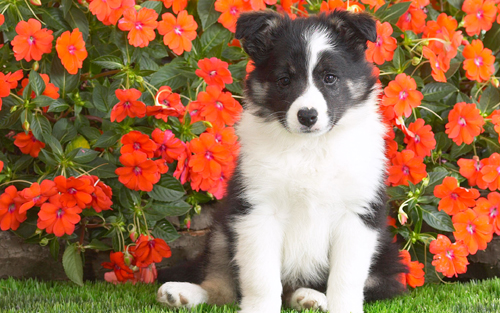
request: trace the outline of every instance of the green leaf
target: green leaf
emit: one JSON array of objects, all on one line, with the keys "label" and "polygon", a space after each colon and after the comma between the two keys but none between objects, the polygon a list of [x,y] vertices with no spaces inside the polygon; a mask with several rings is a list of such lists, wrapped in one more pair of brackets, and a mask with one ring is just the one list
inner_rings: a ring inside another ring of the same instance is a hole
[{"label": "green leaf", "polygon": [[100,84],[100,83],[96,81],[94,85],[93,94],[92,92],[93,98],[93,103],[96,109],[97,109],[102,112],[109,112],[108,93],[108,89]]},{"label": "green leaf", "polygon": [[229,47],[225,49],[224,49],[222,53],[222,57],[229,60],[239,60],[245,58],[246,56],[242,49],[238,47]]},{"label": "green leaf", "polygon": [[381,23],[386,22],[396,23],[400,16],[407,12],[411,4],[411,2],[401,2],[399,3],[394,4],[391,6],[387,7],[387,9],[380,13],[380,17],[379,18]]},{"label": "green leaf", "polygon": [[33,70],[31,70],[29,74],[29,83],[33,91],[35,92],[36,96],[40,96],[42,94],[46,87],[45,83],[39,73]]},{"label": "green leaf", "polygon": [[457,87],[449,83],[445,83],[437,82],[435,83],[430,83],[424,86],[424,87],[421,91],[424,96],[424,100],[427,101],[437,101],[441,100],[445,97],[452,93],[457,92],[459,91]]},{"label": "green leaf", "polygon": [[229,42],[232,37],[232,33],[221,25],[219,24],[214,24],[207,29],[202,35],[200,39],[203,48],[202,53],[206,53],[216,46],[220,44]]},{"label": "green leaf", "polygon": [[500,95],[498,89],[497,89],[491,85],[489,85],[484,91],[482,94],[478,107],[483,114],[489,114],[493,111],[494,107],[500,104]]},{"label": "green leaf", "polygon": [[68,24],[64,18],[64,15],[62,11],[58,8],[48,8],[43,6],[37,8],[37,11],[41,12],[42,18],[42,19],[47,25],[50,29],[55,29],[61,31],[71,30]]},{"label": "green leaf", "polygon": [[58,239],[59,238],[55,238],[50,241],[50,250],[52,257],[53,255],[54,260],[58,261],[58,258],[60,249],[60,245]]},{"label": "green leaf", "polygon": [[166,241],[167,242],[171,242],[179,238],[180,236],[177,232],[174,226],[168,221],[164,219],[156,223],[155,227],[152,231],[152,233],[156,238],[160,238]]},{"label": "green leaf", "polygon": [[74,75],[69,74],[64,67],[58,57],[54,57],[52,61],[50,73],[51,80],[53,84],[59,88],[59,92],[63,100],[67,94],[71,92],[79,86],[80,80],[80,71]]},{"label": "green leaf", "polygon": [[92,241],[86,246],[84,247],[87,249],[93,249],[103,251],[107,251],[112,249],[113,248],[104,243],[96,239],[92,239]]},{"label": "green leaf", "polygon": [[442,180],[448,175],[448,171],[446,170],[442,170],[444,171],[435,171],[428,173],[429,175],[429,183],[426,188],[426,192],[427,190],[430,191],[425,193],[428,193],[433,194],[434,187],[442,183]]},{"label": "green leaf", "polygon": [[158,14],[160,15],[163,7],[163,3],[160,1],[146,1],[141,4],[141,7],[152,9]]},{"label": "green leaf", "polygon": [[50,105],[54,102],[57,101],[49,97],[42,95],[40,95],[35,98],[35,99],[34,98],[32,103],[35,104],[36,107],[45,107]]},{"label": "green leaf", "polygon": [[63,149],[59,140],[53,136],[49,134],[44,137],[46,143],[51,147],[52,151],[55,155],[62,156],[64,153]]},{"label": "green leaf", "polygon": [[197,11],[200,19],[202,23],[203,30],[205,30],[215,23],[218,19],[221,13],[216,11],[215,8],[215,4],[216,0],[199,0],[197,6]]},{"label": "green leaf", "polygon": [[83,148],[77,148],[78,152],[73,160],[78,163],[83,164],[89,163],[90,162],[94,160],[99,154],[100,153],[94,150]]},{"label": "green leaf", "polygon": [[107,148],[117,143],[117,141],[121,138],[121,134],[119,134],[114,131],[107,131],[102,134],[94,145],[95,148]]},{"label": "green leaf", "polygon": [[38,159],[42,161],[45,164],[54,167],[59,165],[59,163],[55,160],[54,155],[53,153],[46,150],[47,149],[42,149],[39,154]]},{"label": "green leaf", "polygon": [[435,206],[427,205],[422,205],[421,208],[422,208],[423,218],[426,223],[430,226],[438,230],[442,231],[451,232],[455,231],[451,218],[447,213],[443,211],[439,211]]},{"label": "green leaf", "polygon": [[173,202],[162,202],[156,201],[153,203],[152,208],[154,212],[155,213],[164,217],[167,216],[180,216],[186,214],[191,210],[192,206],[188,203],[184,201],[180,200],[179,201]]},{"label": "green leaf", "polygon": [[[56,100],[51,99],[52,101],[52,102],[49,107],[48,112],[52,112],[57,113],[63,112],[69,109],[71,107],[62,99],[60,98]],[[39,98],[38,96],[35,100]]]},{"label": "green leaf", "polygon": [[[0,110],[0,129],[8,129],[12,126],[20,119],[21,115],[24,111],[25,110],[19,109],[18,109],[12,113],[10,113],[10,107],[8,107],[4,102],[2,110]],[[4,100],[5,102],[5,99],[1,99]]]},{"label": "green leaf", "polygon": [[66,18],[72,6],[72,0],[62,0],[60,8],[63,12],[64,17]]},{"label": "green leaf", "polygon": [[500,26],[498,23],[494,23],[492,27],[486,34],[483,41],[485,47],[486,47],[492,50],[494,55],[499,49],[500,51],[500,39],[499,41],[500,35]]},{"label": "green leaf", "polygon": [[191,132],[196,135],[199,135],[205,131],[207,127],[205,125],[202,121],[198,122],[197,122],[191,125]]},{"label": "green leaf", "polygon": [[[123,69],[124,67],[122,60],[119,57],[111,55],[106,55],[97,58],[91,61],[91,62],[100,66],[103,68],[110,69]],[[156,1],[148,1],[151,2],[155,2],[160,4],[161,5],[163,3]]]},{"label": "green leaf", "polygon": [[186,194],[181,183],[177,179],[172,176],[168,175],[163,175],[160,181],[156,184],[154,186],[152,191],[147,193],[153,199],[165,202],[171,202],[179,200]]},{"label": "green leaf", "polygon": [[184,61],[182,58],[178,57],[171,62],[165,65],[159,69],[156,73],[151,76],[151,84],[158,88],[162,86],[170,86],[174,90],[184,86],[187,84],[187,78],[180,71]]},{"label": "green leaf", "polygon": [[87,41],[89,34],[89,23],[85,15],[80,9],[76,7],[72,7],[65,18],[66,20],[73,29],[78,28],[82,35],[84,41]]},{"label": "green leaf", "polygon": [[52,128],[50,123],[46,117],[40,114],[36,114],[32,119],[30,123],[31,129],[35,138],[41,141],[44,141],[44,139],[47,135],[51,135],[52,133]]},{"label": "green leaf", "polygon": [[79,286],[83,286],[83,267],[81,255],[76,243],[74,243],[67,246],[65,251],[63,255],[62,261],[64,270],[68,278]]},{"label": "green leaf", "polygon": [[450,153],[452,158],[455,159],[462,155],[463,155],[469,152],[473,149],[472,145],[468,145],[464,143],[460,146],[453,144],[453,145],[451,149],[451,153]]},{"label": "green leaf", "polygon": [[462,10],[462,7],[464,0],[447,0],[448,3],[454,7],[459,10]]},{"label": "green leaf", "polygon": [[403,67],[404,64],[406,60],[405,54],[402,48],[399,46],[394,52],[393,60],[393,64],[396,69],[400,70],[404,70]]}]

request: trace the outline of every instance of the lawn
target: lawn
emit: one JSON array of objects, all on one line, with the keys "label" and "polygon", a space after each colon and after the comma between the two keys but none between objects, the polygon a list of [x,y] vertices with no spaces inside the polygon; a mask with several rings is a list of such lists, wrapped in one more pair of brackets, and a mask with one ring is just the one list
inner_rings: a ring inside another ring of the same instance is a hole
[{"label": "lawn", "polygon": [[[67,282],[41,282],[33,280],[22,281],[12,279],[0,280],[0,312],[128,312],[175,312],[164,308],[155,301],[157,285],[130,284],[115,286],[104,282],[86,283],[83,287]],[[500,278],[478,282],[473,282],[462,284],[430,285],[416,289],[405,295],[389,301],[382,301],[365,305],[365,313],[386,313],[406,312],[410,313],[429,312],[436,313],[457,312],[470,313],[493,312],[500,312]],[[193,312],[220,313],[231,313],[236,311],[234,306],[219,307],[201,306],[193,310]],[[285,310],[282,312],[295,312],[292,310]],[[188,310],[181,310],[182,313]]]}]

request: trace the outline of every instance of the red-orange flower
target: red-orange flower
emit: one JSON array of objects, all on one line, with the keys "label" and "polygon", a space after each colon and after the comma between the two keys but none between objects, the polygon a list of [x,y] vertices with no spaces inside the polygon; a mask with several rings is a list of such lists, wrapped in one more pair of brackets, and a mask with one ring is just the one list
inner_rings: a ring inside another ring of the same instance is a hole
[{"label": "red-orange flower", "polygon": [[[129,9],[134,9],[135,4],[135,0],[122,0],[119,7],[115,9],[112,9],[110,14],[105,17],[101,22],[105,25],[115,25],[119,22],[118,21],[122,16],[125,11]],[[92,3],[94,2],[93,0]]]},{"label": "red-orange flower", "polygon": [[3,170],[4,166],[3,160],[2,162],[0,159],[0,172]]},{"label": "red-orange flower", "polygon": [[480,170],[486,165],[488,165],[488,159],[479,160],[478,156],[471,159],[466,159],[462,158],[457,161],[458,166],[459,165],[460,169],[459,171],[462,176],[468,179],[468,184],[471,186],[477,186],[481,189],[485,189],[488,187],[488,183],[483,180],[483,175]]},{"label": "red-orange flower", "polygon": [[83,60],[87,58],[88,55],[82,33],[81,33],[78,28],[71,31],[73,32],[66,31],[57,39],[56,44],[56,48],[58,56],[66,70],[71,74],[77,74],[78,69],[82,68],[83,64]]},{"label": "red-orange flower", "polygon": [[432,50],[427,47],[423,47],[423,53],[424,57],[428,59],[430,63],[432,70],[431,74],[434,79],[439,82],[446,82],[447,80],[445,74],[449,69],[450,65],[447,59],[445,54],[436,55]]},{"label": "red-orange flower", "polygon": [[251,5],[250,1],[238,0],[217,0],[215,3],[215,10],[222,13],[218,19],[218,22],[222,24],[227,29],[234,33],[236,29],[236,22],[241,13],[247,11],[251,10]]},{"label": "red-orange flower", "polygon": [[460,102],[455,105],[453,109],[449,113],[448,118],[449,122],[445,125],[446,129],[445,131],[449,138],[453,140],[457,145],[461,145],[462,143],[471,144],[473,141],[475,136],[479,135],[483,130],[484,120],[479,111],[474,103],[470,103]]},{"label": "red-orange flower", "polygon": [[221,174],[218,178],[208,177],[204,178],[200,173],[192,172],[191,175],[191,188],[197,191],[201,190],[206,191],[212,194],[215,198],[220,200],[224,197],[226,192],[227,184],[233,173],[234,167],[234,163],[230,163],[224,167]]},{"label": "red-orange flower", "polygon": [[437,239],[431,242],[429,248],[430,252],[434,255],[432,263],[436,268],[437,271],[443,273],[445,276],[450,277],[457,276],[457,274],[461,274],[467,272],[467,266],[469,263],[467,259],[468,252],[467,248],[461,240],[452,244],[448,237],[447,237],[439,233]]},{"label": "red-orange flower", "polygon": [[[45,88],[42,94],[43,95],[49,97],[53,99],[58,99],[60,95],[59,96],[58,90],[59,92],[59,88],[57,87],[52,83],[50,83],[50,79],[48,75],[43,73],[39,75],[42,77],[42,78],[45,84]],[[26,78],[21,81],[21,84],[22,88],[18,91],[18,95],[22,95],[25,87],[27,86],[29,82],[29,78]],[[35,92],[31,92],[31,98],[35,98],[36,96]]]},{"label": "red-orange flower", "polygon": [[2,109],[2,100],[1,98],[6,97],[10,95],[11,88],[12,89],[16,88],[18,84],[18,80],[20,80],[23,76],[23,70],[18,70],[17,72],[5,74],[0,72],[0,110]]},{"label": "red-orange flower", "polygon": [[199,115],[207,121],[220,126],[227,125],[232,126],[239,119],[242,108],[240,104],[233,98],[230,92],[223,92],[218,86],[207,86],[206,92],[199,92],[197,100],[201,106]]},{"label": "red-orange flower", "polygon": [[428,38],[430,39],[428,47],[430,49],[437,55],[444,55],[445,57],[443,60],[447,63],[456,56],[458,48],[461,44],[463,37],[461,31],[456,31],[458,24],[456,20],[451,16],[447,16],[445,13],[441,13],[438,17],[436,21],[430,20],[424,29],[423,38]]},{"label": "red-orange flower", "polygon": [[94,187],[94,191],[91,195],[92,197],[92,201],[89,206],[93,208],[98,213],[104,210],[112,210],[111,205],[113,204],[111,199],[112,197],[112,189],[101,181],[99,179],[97,176],[91,176],[92,184]]},{"label": "red-orange flower", "polygon": [[89,5],[89,9],[93,15],[95,15],[99,21],[104,21],[111,15],[113,11],[117,10],[120,6],[122,1],[120,0],[92,0]]},{"label": "red-orange flower", "polygon": [[191,41],[192,41],[196,38],[198,25],[192,16],[188,15],[187,11],[183,10],[178,14],[177,19],[172,13],[166,13],[162,15],[162,20],[158,24],[158,31],[160,35],[164,35],[163,41],[175,54],[180,55],[185,51],[191,51],[192,45]]},{"label": "red-orange flower", "polygon": [[341,0],[328,0],[327,2],[323,1],[321,4],[320,8],[320,12],[328,12],[336,10],[334,9],[341,10],[348,10],[354,12],[361,12],[365,11],[365,7],[361,4],[357,2],[353,1],[350,1],[344,2]]},{"label": "red-orange flower", "polygon": [[5,18],[3,14],[0,14],[0,26],[4,24],[5,20]]},{"label": "red-orange flower", "polygon": [[147,159],[147,155],[145,153],[138,151],[137,151],[120,156],[119,161],[125,166],[116,169],[115,173],[119,176],[118,180],[128,188],[134,190],[140,190],[149,192],[153,189],[153,185],[159,181],[160,177],[157,165],[154,161]]},{"label": "red-orange flower", "polygon": [[367,59],[371,62],[373,62],[379,65],[383,64],[386,61],[390,61],[393,59],[394,51],[397,47],[397,42],[396,38],[392,37],[393,30],[391,25],[387,22],[381,23],[378,20],[376,23],[377,34],[377,38],[375,42],[367,42],[368,50],[367,48],[366,55]]},{"label": "red-orange flower", "polygon": [[403,185],[408,186],[408,182],[411,182],[413,184],[418,184],[423,178],[427,176],[426,170],[426,166],[423,162],[422,158],[415,155],[415,153],[411,150],[403,150],[402,152],[398,152],[395,157],[391,161],[392,165],[389,167],[388,172],[389,176],[387,180],[390,183],[394,186]]},{"label": "red-orange flower", "polygon": [[214,134],[204,133],[198,138],[196,138],[190,141],[189,146],[190,150],[194,154],[189,161],[189,165],[194,173],[199,173],[204,178],[218,179],[221,177],[222,169],[234,159],[230,152],[221,144],[216,141]]},{"label": "red-orange flower", "polygon": [[492,25],[495,20],[497,9],[494,1],[490,0],[465,0],[462,6],[462,10],[467,14],[464,18],[464,24],[466,31],[469,36],[478,35],[480,34],[481,30],[487,31],[491,29]]},{"label": "red-orange flower", "polygon": [[199,77],[203,78],[208,85],[215,85],[223,89],[225,86],[225,84],[231,84],[233,81],[230,71],[228,69],[228,63],[220,60],[215,57],[210,58],[206,58],[198,61],[198,65],[199,69],[195,72]]},{"label": "red-orange flower", "polygon": [[61,195],[59,200],[62,206],[67,207],[73,207],[77,206],[81,209],[86,208],[92,201],[92,197],[91,195],[94,191],[93,180],[88,176],[82,176],[78,178],[72,177],[67,178],[63,176],[58,176],[53,179],[57,188]]},{"label": "red-orange flower", "polygon": [[135,259],[137,267],[145,267],[153,263],[159,263],[164,258],[168,258],[171,256],[171,252],[170,248],[163,239],[149,237],[151,236],[140,235],[134,250]]},{"label": "red-orange flower", "polygon": [[492,54],[491,50],[487,48],[484,48],[482,41],[478,39],[473,40],[471,44],[465,46],[463,51],[463,55],[465,59],[463,63],[463,67],[466,72],[466,77],[471,80],[474,80],[480,82],[488,81],[495,70],[494,66],[495,58]]},{"label": "red-orange flower", "polygon": [[173,93],[169,86],[161,86],[156,96],[155,106],[150,106],[146,107],[146,114],[149,116],[155,116],[155,118],[165,120],[163,121],[168,122],[168,117],[170,116],[179,117],[183,116],[185,112],[185,108],[180,99],[180,95],[177,93]]},{"label": "red-orange flower", "polygon": [[121,138],[121,142],[123,145],[120,150],[120,153],[123,154],[130,153],[134,151],[140,151],[146,154],[148,158],[152,158],[154,155],[157,148],[156,143],[147,136],[139,131],[131,131],[125,135]]},{"label": "red-orange flower", "polygon": [[4,193],[0,195],[0,230],[5,231],[10,229],[17,230],[21,223],[26,220],[26,212],[22,213],[19,210],[23,200],[18,196],[18,192],[15,186],[10,186],[6,188]]},{"label": "red-orange flower", "polygon": [[488,215],[478,215],[473,209],[467,209],[466,211],[455,214],[452,219],[455,230],[453,233],[456,240],[462,240],[467,247],[470,254],[476,254],[477,251],[486,249],[487,243],[491,241],[493,236],[493,225],[489,224],[489,219]]},{"label": "red-orange flower", "polygon": [[123,18],[118,21],[118,29],[125,31],[129,31],[128,38],[130,44],[135,47],[146,47],[156,36],[155,30],[158,25],[157,19],[158,15],[155,10],[147,8],[142,8],[138,11],[132,8],[124,11],[123,14]]},{"label": "red-orange flower", "polygon": [[176,14],[183,10],[187,7],[188,0],[162,0],[163,3],[166,8],[170,8],[171,7],[173,12]]},{"label": "red-orange flower", "polygon": [[39,184],[35,182],[29,187],[22,190],[19,194],[20,197],[23,198],[23,203],[20,207],[19,212],[23,213],[25,212],[34,206],[39,206],[47,201],[49,197],[50,197],[58,193],[58,191],[54,182],[50,180],[44,180]]},{"label": "red-orange flower", "polygon": [[500,185],[500,154],[494,152],[488,159],[488,163],[481,168],[482,179],[488,184],[488,187],[491,191],[499,189]]},{"label": "red-orange flower", "polygon": [[381,105],[386,106],[393,106],[396,116],[403,116],[408,117],[412,114],[412,109],[419,106],[423,97],[422,93],[417,90],[417,86],[415,80],[409,76],[403,73],[397,75],[394,81],[389,82],[388,86],[384,90],[384,96],[382,99]]},{"label": "red-orange flower", "polygon": [[434,189],[434,196],[441,199],[439,203],[438,209],[444,211],[450,215],[454,215],[458,213],[466,210],[471,207],[475,206],[475,201],[480,195],[477,189],[470,188],[472,189],[467,189],[459,186],[457,179],[453,177],[445,177],[441,185],[437,185]]},{"label": "red-orange flower", "polygon": [[161,156],[167,163],[171,163],[178,159],[180,155],[186,151],[186,147],[184,143],[180,140],[169,130],[161,131],[160,129],[156,128],[152,133],[151,137],[155,143],[156,148],[155,151],[155,157]]},{"label": "red-orange flower", "polygon": [[423,270],[424,266],[425,265],[417,261],[411,261],[410,253],[406,250],[401,250],[399,254],[403,264],[407,266],[409,270],[409,273],[405,273],[401,274],[401,281],[404,286],[409,285],[413,288],[415,288],[419,286],[423,286],[425,279],[425,273]]},{"label": "red-orange flower", "polygon": [[20,149],[22,153],[26,154],[30,154],[33,158],[37,158],[39,153],[41,149],[45,147],[45,143],[42,142],[36,139],[33,135],[31,131],[29,131],[28,134],[21,132],[14,136],[15,139],[14,144],[15,145]]},{"label": "red-orange flower", "polygon": [[31,18],[27,21],[20,21],[15,28],[17,34],[14,38],[11,43],[13,47],[14,55],[17,61],[24,59],[28,62],[32,60],[40,61],[44,53],[50,53],[52,49],[52,42],[54,38],[52,34],[54,31],[47,29],[42,29],[41,24],[38,20]]},{"label": "red-orange flower", "polygon": [[100,265],[105,268],[113,270],[115,274],[117,279],[122,282],[126,281],[130,279],[133,280],[134,278],[134,272],[125,264],[123,252],[110,252],[110,258],[111,262],[104,262]]},{"label": "red-orange flower", "polygon": [[422,33],[426,22],[427,14],[423,10],[412,3],[409,8],[408,11],[401,16],[400,17],[396,25],[404,31],[409,30],[413,31],[416,34]]},{"label": "red-orange flower", "polygon": [[500,193],[496,192],[490,192],[486,198],[479,198],[476,202],[476,206],[473,210],[479,214],[477,215],[485,215],[489,217],[489,225],[493,225],[493,229],[496,234],[500,236],[500,216],[499,212],[500,206]]},{"label": "red-orange flower", "polygon": [[231,151],[232,155],[236,157],[238,153],[239,149],[238,138],[235,133],[234,127],[221,127],[217,125],[213,125],[213,127],[207,129],[206,132],[213,134],[215,137],[215,141],[224,145],[227,149]]},{"label": "red-orange flower", "polygon": [[408,128],[414,136],[405,136],[404,142],[407,144],[407,149],[414,151],[416,155],[421,157],[430,156],[432,151],[436,145],[436,141],[430,125],[425,125],[425,121],[420,118],[414,122],[410,124]]},{"label": "red-orange flower", "polygon": [[49,202],[45,202],[41,207],[38,215],[37,228],[44,229],[48,233],[60,237],[65,234],[70,235],[74,232],[75,226],[81,219],[80,214],[82,210],[78,207],[64,207],[60,201],[61,195],[55,195],[50,197]]},{"label": "red-orange flower", "polygon": [[142,101],[137,101],[142,95],[140,91],[134,88],[126,90],[118,89],[115,92],[116,96],[120,101],[112,109],[110,118],[111,122],[115,121],[120,122],[124,120],[127,116],[133,118],[135,117],[142,118],[146,115],[146,106]]},{"label": "red-orange flower", "polygon": [[385,4],[385,1],[383,0],[360,0],[361,2],[361,3],[369,5],[370,9],[373,9],[374,7],[374,11],[376,11]]}]

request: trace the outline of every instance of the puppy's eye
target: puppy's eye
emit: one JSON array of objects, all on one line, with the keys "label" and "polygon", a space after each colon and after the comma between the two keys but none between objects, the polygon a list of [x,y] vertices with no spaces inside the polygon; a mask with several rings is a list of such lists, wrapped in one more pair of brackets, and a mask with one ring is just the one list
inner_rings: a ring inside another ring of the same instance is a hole
[{"label": "puppy's eye", "polygon": [[330,85],[334,84],[337,80],[338,79],[335,75],[331,74],[326,74],[323,80],[324,80],[324,83]]},{"label": "puppy's eye", "polygon": [[290,78],[288,77],[283,77],[278,80],[278,84],[282,87],[288,86],[291,82]]}]

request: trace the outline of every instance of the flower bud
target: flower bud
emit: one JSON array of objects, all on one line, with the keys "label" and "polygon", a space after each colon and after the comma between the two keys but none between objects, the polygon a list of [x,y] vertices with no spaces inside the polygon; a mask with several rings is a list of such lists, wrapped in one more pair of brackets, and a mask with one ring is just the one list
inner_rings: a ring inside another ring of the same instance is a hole
[{"label": "flower bud", "polygon": [[408,216],[401,208],[398,213],[398,219],[401,225],[405,225],[408,219]]},{"label": "flower bud", "polygon": [[25,131],[29,131],[30,127],[30,123],[26,120],[25,120],[22,125],[22,126]]},{"label": "flower bud", "polygon": [[139,5],[135,5],[134,8],[135,10],[139,11],[142,7]]},{"label": "flower bud", "polygon": [[412,60],[412,65],[415,66],[416,66],[420,63],[421,59],[418,57],[413,57]]},{"label": "flower bud", "polygon": [[195,213],[199,215],[201,212],[202,207],[198,204],[194,206],[194,209]]},{"label": "flower bud", "polygon": [[495,88],[499,88],[500,84],[499,79],[495,77],[492,79],[492,84]]},{"label": "flower bud", "polygon": [[126,265],[130,267],[131,264],[133,260],[133,257],[127,250],[124,254],[124,261]]},{"label": "flower bud", "polygon": [[37,61],[35,61],[32,66],[32,68],[34,71],[38,71],[40,66],[39,67],[39,62]]},{"label": "flower bud", "polygon": [[41,0],[30,0],[30,3],[36,6],[40,6],[42,5]]},{"label": "flower bud", "polygon": [[49,243],[49,239],[47,238],[42,238],[42,239],[39,244],[42,246],[45,246]]},{"label": "flower bud", "polygon": [[185,218],[184,223],[185,224],[187,229],[189,230],[191,227],[191,219],[189,216]]},{"label": "flower bud", "polygon": [[138,83],[143,83],[144,82],[144,78],[142,76],[138,76],[137,75],[136,80]]}]

